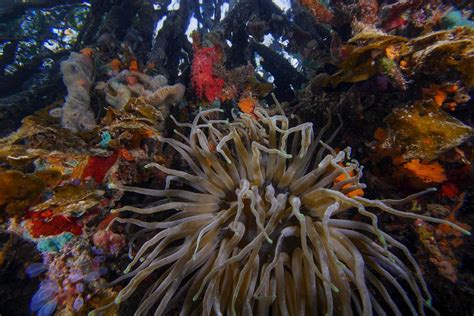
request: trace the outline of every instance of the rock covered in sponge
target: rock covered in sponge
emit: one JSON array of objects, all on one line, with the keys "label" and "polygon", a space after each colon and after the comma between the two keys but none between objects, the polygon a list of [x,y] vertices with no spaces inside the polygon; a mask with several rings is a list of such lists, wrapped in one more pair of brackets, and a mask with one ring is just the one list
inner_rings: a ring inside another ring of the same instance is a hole
[{"label": "rock covered in sponge", "polygon": [[385,119],[388,126],[388,135],[381,147],[387,149],[400,149],[405,160],[418,159],[429,161],[436,159],[440,154],[449,149],[460,145],[472,135],[472,128],[468,126],[441,110],[433,112],[429,111],[418,105],[413,105],[396,109]]}]

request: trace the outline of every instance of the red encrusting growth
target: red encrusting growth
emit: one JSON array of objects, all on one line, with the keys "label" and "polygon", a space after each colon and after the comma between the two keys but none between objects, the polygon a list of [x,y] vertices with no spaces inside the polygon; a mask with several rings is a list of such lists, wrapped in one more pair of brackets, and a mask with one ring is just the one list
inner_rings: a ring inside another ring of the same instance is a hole
[{"label": "red encrusting growth", "polygon": [[458,196],[461,192],[457,186],[453,183],[449,182],[444,182],[446,183],[443,183],[440,189],[440,192],[443,197],[452,198],[454,198]]},{"label": "red encrusting growth", "polygon": [[318,0],[298,0],[299,4],[307,8],[319,23],[325,23],[332,24],[334,21],[334,13]]},{"label": "red encrusting growth", "polygon": [[90,177],[94,179],[97,183],[101,183],[109,169],[114,165],[118,157],[119,152],[117,151],[108,157],[93,156],[89,158],[87,165],[84,170],[82,176],[82,180]]},{"label": "red encrusting growth", "polygon": [[98,230],[105,230],[110,223],[113,219],[119,216],[119,213],[110,213],[98,224],[97,229]]},{"label": "red encrusting growth", "polygon": [[201,99],[205,97],[209,102],[215,101],[217,99],[221,96],[224,85],[224,80],[215,75],[213,65],[221,62],[222,58],[222,52],[219,46],[207,47],[198,47],[198,45],[194,45],[194,56],[192,64],[192,79],[191,77],[192,84],[197,96]]},{"label": "red encrusting growth", "polygon": [[378,21],[378,12],[379,8],[377,0],[359,0],[360,18],[359,18],[361,22],[369,25],[373,25],[377,23]]},{"label": "red encrusting growth", "polygon": [[69,232],[75,235],[80,235],[82,232],[82,226],[74,220],[74,218],[62,215],[53,215],[53,213],[50,209],[38,212],[28,212],[25,218],[30,218],[31,220],[28,226],[29,231],[32,237],[35,238],[58,235],[64,232]]}]

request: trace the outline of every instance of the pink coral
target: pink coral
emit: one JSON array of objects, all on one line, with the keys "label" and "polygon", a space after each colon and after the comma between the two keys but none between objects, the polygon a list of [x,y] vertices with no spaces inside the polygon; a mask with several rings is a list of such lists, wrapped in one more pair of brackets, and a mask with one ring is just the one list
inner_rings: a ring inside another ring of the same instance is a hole
[{"label": "pink coral", "polygon": [[111,231],[103,230],[99,230],[94,234],[92,239],[95,246],[100,249],[104,251],[106,254],[115,256],[118,255],[125,245],[125,239],[124,235],[114,233]]},{"label": "pink coral", "polygon": [[221,62],[222,57],[222,53],[219,47],[215,46],[211,47],[202,47],[204,48],[195,47],[194,56],[192,66],[192,84],[197,96],[202,99],[204,97],[210,102],[211,102],[217,99],[221,96],[224,84],[224,80],[215,75],[213,65]]}]

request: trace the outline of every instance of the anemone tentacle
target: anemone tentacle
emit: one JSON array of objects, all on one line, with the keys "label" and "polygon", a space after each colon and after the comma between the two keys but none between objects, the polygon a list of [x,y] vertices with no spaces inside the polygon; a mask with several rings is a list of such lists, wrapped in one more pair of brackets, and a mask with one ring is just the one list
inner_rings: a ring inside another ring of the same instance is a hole
[{"label": "anemone tentacle", "polygon": [[[405,246],[377,227],[377,216],[369,209],[376,209],[396,216],[447,224],[466,232],[452,223],[395,209],[394,205],[420,196],[416,194],[401,200],[373,200],[363,197],[362,167],[350,157],[350,149],[337,152],[320,140],[327,127],[313,138],[313,125],[307,122],[290,128],[290,120],[284,115],[270,116],[262,107],[255,110],[256,118],[244,114],[232,121],[206,119],[208,115],[216,110],[202,111],[191,124],[177,124],[181,128],[190,129],[190,134],[176,132],[183,142],[161,137],[161,141],[173,147],[189,166],[187,171],[176,170],[152,163],[148,168],[157,168],[169,175],[165,189],[157,190],[115,185],[115,189],[159,197],[162,201],[148,208],[125,206],[116,212],[130,211],[143,214],[174,210],[173,214],[161,222],[151,223],[131,218],[116,218],[113,222],[134,224],[145,230],[156,230],[156,235],[141,246],[121,280],[131,278],[130,282],[121,290],[115,303],[119,303],[131,296],[146,277],[160,270],[160,275],[142,300],[135,314],[144,315],[154,310],[155,316],[178,310],[180,314],[227,315],[322,315],[385,314],[384,309],[400,316],[403,309],[422,316],[430,306],[431,297],[416,261]],[[372,224],[348,219],[345,215],[349,209],[354,209]],[[180,182],[180,189],[170,188]],[[394,301],[405,303],[404,309]],[[393,294],[400,296],[400,300],[394,300]]]}]

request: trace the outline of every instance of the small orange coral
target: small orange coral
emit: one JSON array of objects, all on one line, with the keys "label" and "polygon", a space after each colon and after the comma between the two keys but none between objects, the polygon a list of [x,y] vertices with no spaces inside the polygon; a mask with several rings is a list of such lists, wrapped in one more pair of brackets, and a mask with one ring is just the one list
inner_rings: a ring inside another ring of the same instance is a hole
[{"label": "small orange coral", "polygon": [[460,193],[460,191],[458,187],[454,184],[450,182],[449,182],[442,184],[440,191],[441,195],[448,198],[453,198],[457,197]]},{"label": "small orange coral", "polygon": [[92,57],[93,53],[93,49],[88,47],[85,48],[81,50],[80,51],[81,54],[85,56]]},{"label": "small orange coral", "polygon": [[125,148],[121,148],[117,151],[119,152],[119,156],[127,161],[134,161],[134,158],[132,154]]},{"label": "small orange coral", "polygon": [[435,102],[438,107],[441,107],[445,100],[446,100],[447,96],[446,92],[440,89],[438,89],[435,93],[434,98]]},{"label": "small orange coral", "polygon": [[139,70],[138,64],[137,60],[133,59],[130,63],[129,68],[130,71],[134,71],[138,72]]},{"label": "small orange coral", "polygon": [[385,53],[387,57],[391,60],[395,60],[400,58],[400,57],[406,50],[406,46],[399,43],[394,43],[396,44],[391,44],[386,47],[385,49]]},{"label": "small orange coral", "polygon": [[447,179],[444,168],[437,162],[427,163],[423,163],[418,159],[414,159],[404,164],[403,167],[409,171],[414,175],[421,180],[426,183],[442,183]]},{"label": "small orange coral", "polygon": [[377,128],[374,133],[374,139],[380,142],[384,141],[387,137],[387,131],[385,129],[381,128]]},{"label": "small orange coral", "polygon": [[[432,85],[428,88],[423,88],[422,91],[424,96],[428,97],[432,97],[435,105],[439,108],[447,101],[448,97],[452,100],[456,96],[452,96],[458,92],[459,88],[457,84],[449,84],[442,86],[436,85]],[[448,109],[453,110],[456,108],[457,104],[451,101],[446,103]]]},{"label": "small orange coral", "polygon": [[453,85],[448,85],[443,89],[448,93],[454,93],[458,91],[459,89],[458,85],[456,84],[451,84]]},{"label": "small orange coral", "polygon": [[409,63],[405,60],[401,60],[399,65],[401,69],[406,70],[409,68]]},{"label": "small orange coral", "polygon": [[251,96],[247,96],[240,99],[238,105],[239,109],[243,112],[252,115],[254,118],[255,116],[254,111],[256,106],[258,102],[256,99]]},{"label": "small orange coral", "polygon": [[111,67],[113,71],[120,71],[122,63],[121,62],[119,59],[113,59],[110,63],[110,67]]}]

